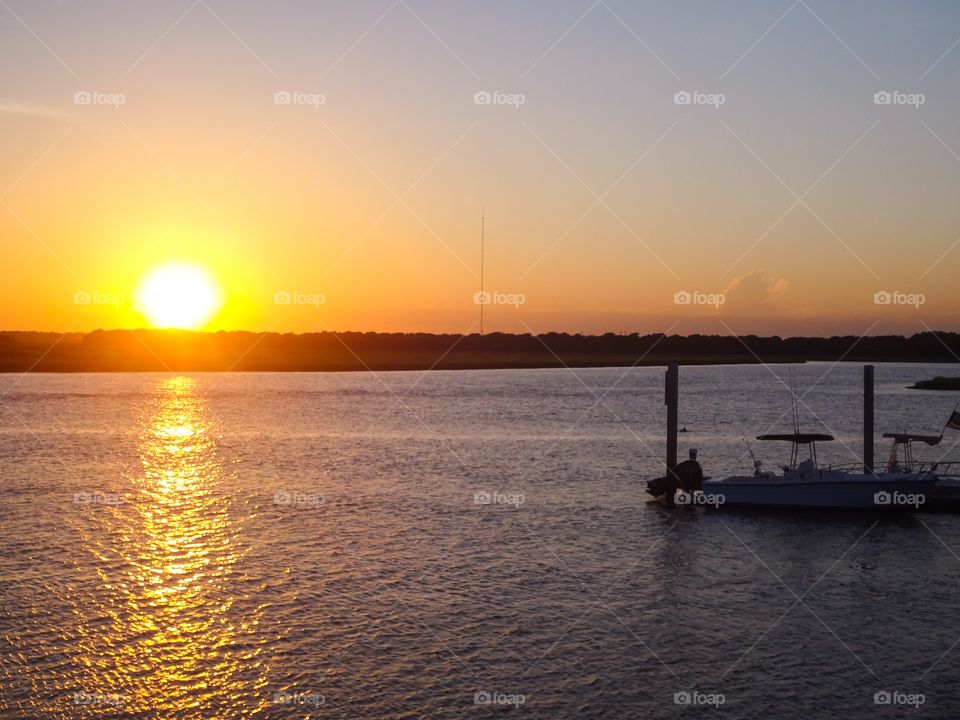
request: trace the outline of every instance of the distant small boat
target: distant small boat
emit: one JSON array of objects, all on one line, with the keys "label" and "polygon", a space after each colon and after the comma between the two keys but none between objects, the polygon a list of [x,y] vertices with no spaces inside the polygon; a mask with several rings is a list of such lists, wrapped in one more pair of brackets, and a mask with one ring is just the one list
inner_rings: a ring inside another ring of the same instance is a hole
[{"label": "distant small boat", "polygon": [[[761,471],[759,463],[755,463],[755,474],[707,480],[702,483],[705,504],[717,506],[724,505],[836,509],[889,509],[912,510],[924,504],[927,494],[938,481],[937,475],[930,472],[912,472],[902,471],[871,473],[817,467],[816,443],[835,440],[832,435],[795,432],[791,434],[757,436],[760,441],[784,441],[792,443],[791,462],[778,473]],[[809,457],[797,463],[799,450],[806,447]]]}]

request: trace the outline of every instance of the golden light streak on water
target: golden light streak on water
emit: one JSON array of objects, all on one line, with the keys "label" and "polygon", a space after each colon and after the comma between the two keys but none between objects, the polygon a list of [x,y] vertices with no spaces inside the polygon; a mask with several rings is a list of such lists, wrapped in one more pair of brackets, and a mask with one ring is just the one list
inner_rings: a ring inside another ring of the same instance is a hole
[{"label": "golden light streak on water", "polygon": [[[107,591],[94,611],[86,604],[75,607],[81,618],[77,639],[81,667],[77,679],[84,693],[86,716],[114,716],[118,710],[135,716],[191,718],[212,717],[245,717],[266,702],[265,680],[258,670],[260,612],[238,616],[230,583],[238,556],[238,526],[230,517],[230,500],[222,458],[217,446],[217,423],[197,391],[197,381],[186,376],[160,380],[155,397],[144,411],[138,450],[143,470],[132,477],[128,502],[107,509],[101,531],[88,537],[89,549],[99,560],[100,583]],[[119,574],[109,567],[120,559]]]}]

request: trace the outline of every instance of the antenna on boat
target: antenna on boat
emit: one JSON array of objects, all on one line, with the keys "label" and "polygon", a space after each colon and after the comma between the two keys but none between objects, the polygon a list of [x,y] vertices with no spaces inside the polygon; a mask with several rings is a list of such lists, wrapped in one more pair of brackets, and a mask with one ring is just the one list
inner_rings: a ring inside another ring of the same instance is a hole
[{"label": "antenna on boat", "polygon": [[794,429],[795,436],[799,434],[798,405],[798,400],[796,392],[796,385],[795,370],[791,365],[790,370],[790,381],[791,383],[790,388],[792,396]]},{"label": "antenna on boat", "polygon": [[[799,445],[800,433],[798,411],[798,399],[796,389],[796,381],[795,368],[791,365],[789,369],[790,385],[790,389],[792,397],[792,404],[794,431],[794,440],[792,445],[791,458],[791,468],[796,468],[799,454]],[[814,459],[814,464],[816,464],[815,455],[815,444],[810,445],[811,458]]]},{"label": "antenna on boat", "polygon": [[760,468],[760,464],[757,459],[752,449],[751,445],[744,435],[742,439],[746,446],[751,457],[753,464],[755,472],[759,472]]},{"label": "antenna on boat", "polygon": [[483,325],[483,314],[485,302],[484,289],[484,269],[485,215],[485,211],[482,207],[481,218],[481,252],[480,275],[480,295],[481,299],[480,308],[480,334],[484,334]]}]

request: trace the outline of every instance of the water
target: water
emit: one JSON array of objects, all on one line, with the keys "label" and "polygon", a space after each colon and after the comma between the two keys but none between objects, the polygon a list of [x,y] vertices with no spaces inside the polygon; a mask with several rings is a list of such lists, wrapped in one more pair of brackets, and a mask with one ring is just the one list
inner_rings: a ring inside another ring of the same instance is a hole
[{"label": "water", "polygon": [[[708,716],[714,707],[676,704],[694,689],[693,703],[719,703],[728,717],[957,717],[960,709],[955,677],[960,665],[960,529],[955,516],[668,510],[648,505],[642,481],[657,473],[663,449],[663,368],[410,373],[0,376],[0,716],[12,718],[350,718],[493,717],[511,711],[532,718],[608,718]],[[681,370],[681,451],[697,446],[708,475],[751,469],[741,436],[791,429],[789,368],[729,366]],[[822,447],[821,461],[851,463],[860,460],[861,370],[857,365],[810,364],[794,368],[803,429],[837,434],[838,442]],[[883,364],[877,370],[877,429],[938,433],[958,396],[904,390],[906,384],[956,368]],[[770,468],[785,460],[786,446],[753,443],[758,457]],[[894,703],[875,705],[874,694],[887,691]],[[949,450],[946,445],[923,451],[931,460]]]}]

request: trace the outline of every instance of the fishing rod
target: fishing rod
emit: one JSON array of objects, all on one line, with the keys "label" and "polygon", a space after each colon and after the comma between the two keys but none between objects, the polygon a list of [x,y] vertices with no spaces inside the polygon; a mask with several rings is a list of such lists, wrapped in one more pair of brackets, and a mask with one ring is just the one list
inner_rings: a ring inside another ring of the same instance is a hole
[{"label": "fishing rod", "polygon": [[751,457],[753,464],[755,472],[759,472],[760,464],[755,455],[752,449],[751,445],[744,435],[742,439],[746,446]]},{"label": "fishing rod", "polygon": [[794,430],[795,435],[799,434],[798,403],[798,399],[796,389],[796,378],[794,369],[791,365],[790,369],[791,395],[792,395]]}]

